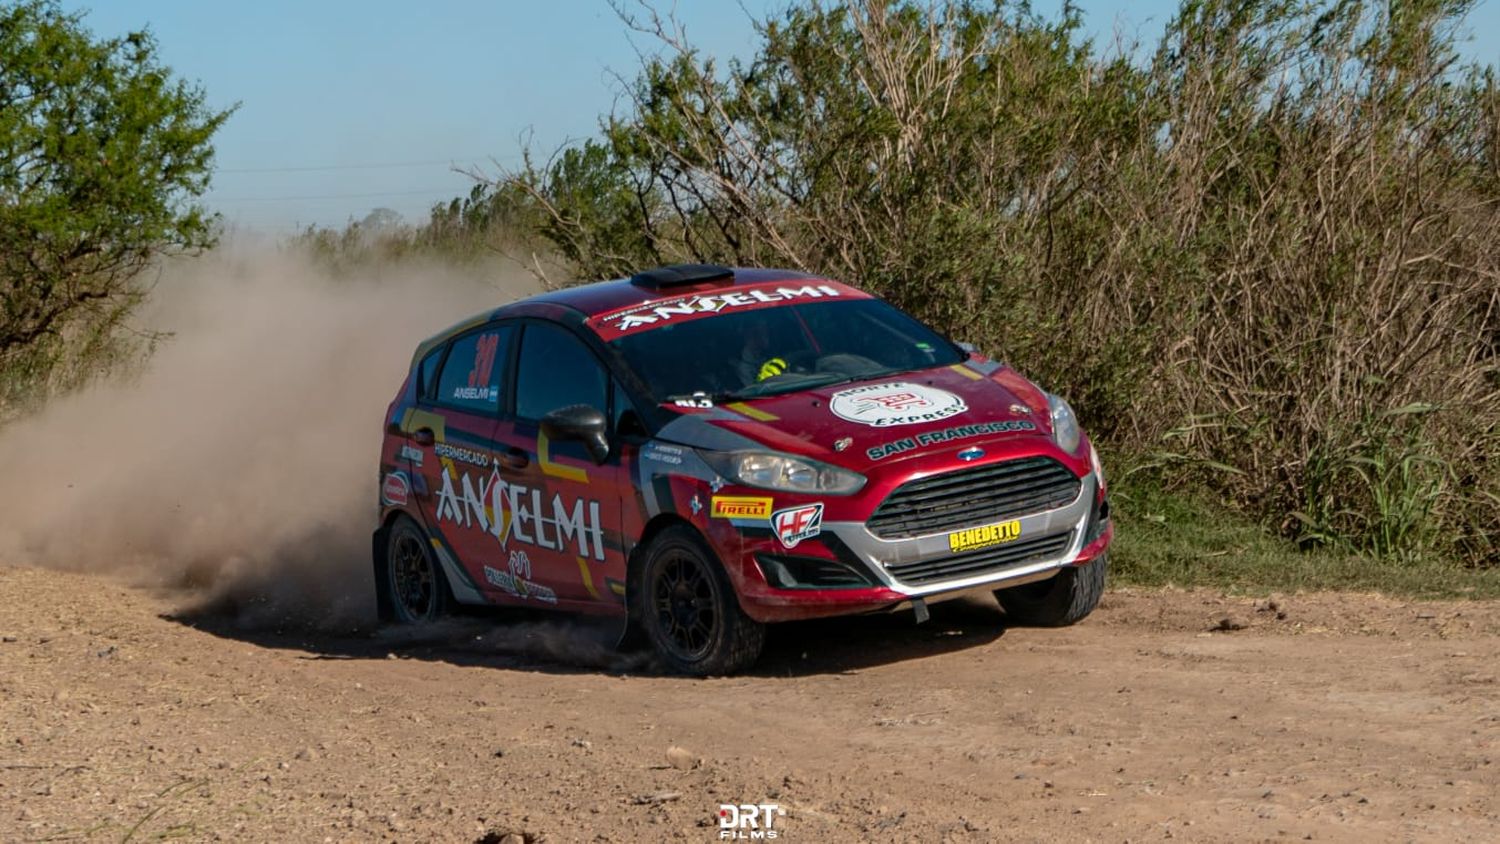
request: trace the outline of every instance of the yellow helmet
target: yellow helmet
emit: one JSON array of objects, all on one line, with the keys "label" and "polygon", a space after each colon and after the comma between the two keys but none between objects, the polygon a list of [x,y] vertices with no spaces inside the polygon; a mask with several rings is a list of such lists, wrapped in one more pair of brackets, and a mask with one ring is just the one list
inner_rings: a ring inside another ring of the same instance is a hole
[{"label": "yellow helmet", "polygon": [[787,364],[785,360],[778,357],[770,359],[762,364],[759,371],[757,381],[763,381],[781,374],[787,369]]}]

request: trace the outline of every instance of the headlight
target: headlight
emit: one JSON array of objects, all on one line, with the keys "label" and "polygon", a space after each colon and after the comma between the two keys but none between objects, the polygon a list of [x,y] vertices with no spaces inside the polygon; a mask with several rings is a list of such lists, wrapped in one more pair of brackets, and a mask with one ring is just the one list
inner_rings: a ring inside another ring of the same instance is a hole
[{"label": "headlight", "polygon": [[1081,439],[1081,430],[1072,409],[1063,398],[1047,393],[1052,423],[1054,439],[1063,450],[1071,454],[1077,452]]},{"label": "headlight", "polygon": [[866,481],[864,476],[833,466],[805,458],[771,452],[717,452],[699,451],[700,457],[723,476],[739,485],[799,493],[824,493],[836,495],[850,495],[862,488]]}]

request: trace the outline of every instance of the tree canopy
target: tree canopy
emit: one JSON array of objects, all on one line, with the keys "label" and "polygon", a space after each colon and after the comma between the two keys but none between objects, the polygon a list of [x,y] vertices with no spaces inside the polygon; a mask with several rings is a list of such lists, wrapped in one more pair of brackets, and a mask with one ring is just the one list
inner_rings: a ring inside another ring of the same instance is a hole
[{"label": "tree canopy", "polygon": [[214,152],[211,139],[234,109],[212,110],[201,88],[176,77],[158,61],[156,40],[145,30],[114,37],[96,37],[84,24],[82,15],[62,12],[53,0],[28,0],[0,6],[0,257],[0,382],[9,401],[67,375],[62,365],[112,350],[123,322],[145,294],[140,275],[159,255],[213,245],[218,219],[193,201],[209,186]]},{"label": "tree canopy", "polygon": [[596,137],[503,175],[469,203],[499,210],[467,218],[518,220],[549,241],[581,278],[620,276],[646,265],[691,260],[804,268],[864,285],[1070,396],[1099,440],[1166,484],[1203,483],[1307,544],[1339,543],[1403,558],[1441,547],[1467,559],[1500,562],[1500,96],[1493,66],[1466,66],[1456,50],[1472,0],[1183,0],[1157,45],[1097,45],[1073,5],[1044,17],[1023,0],[804,0],[761,22],[755,52],[744,60],[717,61],[694,48],[680,27],[646,7],[625,17],[655,43]]}]

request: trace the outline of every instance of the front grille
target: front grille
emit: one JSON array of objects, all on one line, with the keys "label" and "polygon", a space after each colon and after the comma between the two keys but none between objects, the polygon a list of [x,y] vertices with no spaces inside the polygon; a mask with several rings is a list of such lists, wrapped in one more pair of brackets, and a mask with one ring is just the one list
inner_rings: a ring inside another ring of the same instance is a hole
[{"label": "front grille", "polygon": [[1081,480],[1062,464],[1049,457],[1039,456],[1002,462],[920,479],[903,484],[887,497],[866,523],[869,530],[881,539],[900,539],[978,526],[1058,508],[1074,501],[1081,490]]},{"label": "front grille", "polygon": [[1060,534],[1010,543],[996,547],[959,555],[903,564],[887,565],[887,571],[902,583],[909,585],[920,585],[938,581],[959,579],[997,572],[1029,563],[1059,557],[1068,547],[1074,532],[1070,531]]}]

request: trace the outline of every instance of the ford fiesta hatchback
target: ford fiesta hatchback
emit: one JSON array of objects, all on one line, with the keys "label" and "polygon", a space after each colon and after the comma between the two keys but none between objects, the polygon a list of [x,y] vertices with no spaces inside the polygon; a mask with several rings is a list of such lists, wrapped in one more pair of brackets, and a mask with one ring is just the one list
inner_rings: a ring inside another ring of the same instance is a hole
[{"label": "ford fiesta hatchback", "polygon": [[1007,367],[956,344],[884,301],[841,283],[787,271],[682,264],[531,297],[473,317],[421,343],[387,415],[380,471],[380,525],[374,536],[374,573],[382,616],[410,624],[436,618],[450,602],[538,607],[625,617],[675,671],[698,675],[734,672],[755,662],[769,622],[909,608],[923,621],[929,603],[978,590],[993,590],[1012,623],[1066,626],[1090,614],[1102,593],[1112,532],[1102,466],[1068,405]]}]

